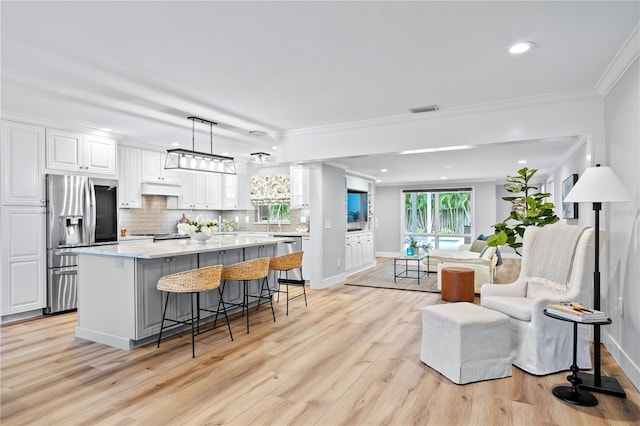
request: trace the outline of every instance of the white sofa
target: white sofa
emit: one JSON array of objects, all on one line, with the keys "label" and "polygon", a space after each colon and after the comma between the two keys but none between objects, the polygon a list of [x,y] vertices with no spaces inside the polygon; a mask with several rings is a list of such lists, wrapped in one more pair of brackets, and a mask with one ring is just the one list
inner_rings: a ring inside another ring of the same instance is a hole
[{"label": "white sofa", "polygon": [[[473,244],[460,246],[458,250],[431,250],[429,253],[429,260],[428,264],[430,272],[438,272],[438,289],[441,289],[441,272],[442,268],[449,266],[465,267],[474,270],[474,292],[479,294],[482,285],[488,283],[493,283],[498,259],[496,247],[487,247],[485,241],[477,240]],[[427,266],[426,260],[422,262]]]}]

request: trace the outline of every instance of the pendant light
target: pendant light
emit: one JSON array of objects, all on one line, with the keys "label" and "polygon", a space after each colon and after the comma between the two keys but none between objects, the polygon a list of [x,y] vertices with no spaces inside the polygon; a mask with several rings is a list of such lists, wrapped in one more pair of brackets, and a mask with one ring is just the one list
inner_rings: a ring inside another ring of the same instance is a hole
[{"label": "pendant light", "polygon": [[[212,127],[218,123],[193,116],[187,118],[192,120],[192,150],[178,149],[173,149],[167,150],[167,156],[164,169],[191,171],[197,171],[224,174],[237,174],[235,160],[231,157],[213,154],[213,142]],[[210,125],[210,133],[211,153],[206,153],[195,151],[195,121]]]}]

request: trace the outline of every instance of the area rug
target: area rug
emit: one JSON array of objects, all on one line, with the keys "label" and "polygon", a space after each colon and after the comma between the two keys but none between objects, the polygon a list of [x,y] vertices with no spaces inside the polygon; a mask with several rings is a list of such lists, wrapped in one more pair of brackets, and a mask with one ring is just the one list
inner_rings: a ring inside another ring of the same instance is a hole
[{"label": "area rug", "polygon": [[[345,285],[364,286],[368,287],[383,288],[403,290],[441,293],[437,288],[437,275],[434,271],[420,278],[420,285],[417,279],[403,278],[396,278],[394,283],[394,268],[393,261],[389,264],[377,267],[370,270],[355,274],[347,278]],[[397,268],[397,274],[404,270],[404,263],[399,262]],[[411,266],[415,270],[415,265]],[[415,275],[415,272],[409,273]]]}]

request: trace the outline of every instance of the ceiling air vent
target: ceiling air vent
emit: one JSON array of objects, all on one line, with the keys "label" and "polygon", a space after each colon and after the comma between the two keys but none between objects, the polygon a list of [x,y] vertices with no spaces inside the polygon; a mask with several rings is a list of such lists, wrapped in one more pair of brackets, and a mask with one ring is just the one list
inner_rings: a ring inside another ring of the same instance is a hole
[{"label": "ceiling air vent", "polygon": [[420,107],[411,108],[410,111],[413,113],[420,113],[437,111],[439,109],[437,105],[433,104],[434,105],[431,105]]}]

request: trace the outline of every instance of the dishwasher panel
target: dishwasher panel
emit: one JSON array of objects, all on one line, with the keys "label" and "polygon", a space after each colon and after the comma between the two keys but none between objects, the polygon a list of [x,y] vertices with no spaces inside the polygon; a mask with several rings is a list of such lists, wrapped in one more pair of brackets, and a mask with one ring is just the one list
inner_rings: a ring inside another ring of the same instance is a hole
[{"label": "dishwasher panel", "polygon": [[[280,235],[274,234],[274,237],[283,238],[287,238],[291,240],[290,242],[285,242],[277,244],[277,255],[281,255],[303,250],[302,249],[302,237],[296,236]],[[287,278],[299,280],[302,279],[299,269],[295,269],[287,272]],[[283,275],[284,278],[284,272]]]}]

